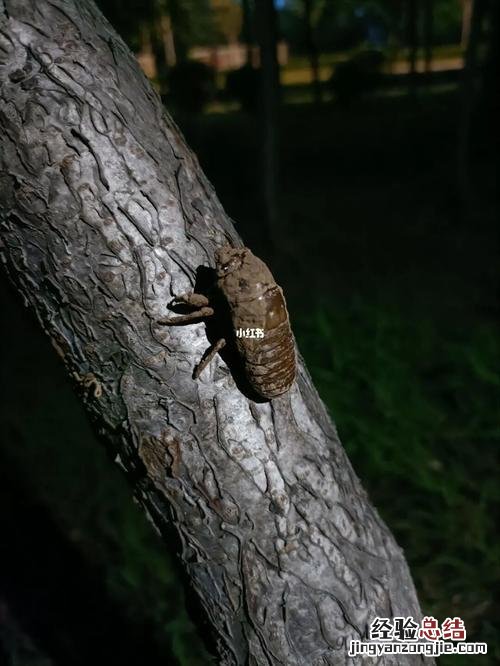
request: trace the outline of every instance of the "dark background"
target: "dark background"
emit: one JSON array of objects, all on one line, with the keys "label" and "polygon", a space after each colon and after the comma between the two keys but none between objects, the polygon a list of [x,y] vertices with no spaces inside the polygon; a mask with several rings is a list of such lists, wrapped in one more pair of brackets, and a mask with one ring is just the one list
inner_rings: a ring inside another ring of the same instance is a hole
[{"label": "dark background", "polygon": [[[500,543],[498,537],[500,407],[499,270],[499,4],[494,0],[372,0],[287,0],[256,13],[252,2],[193,0],[103,0],[98,4],[136,53],[196,154],[247,245],[268,262],[286,294],[295,335],[321,395],[334,418],[355,470],[407,556],[424,611],[440,620],[458,615],[465,621],[469,640],[488,642],[488,656],[440,659],[440,663],[494,664],[500,661],[499,602]],[[123,477],[94,439],[80,404],[51,346],[2,275],[0,286],[2,316],[0,430],[0,665],[98,663],[207,665],[201,639],[187,617],[175,567],[132,499]],[[274,41],[285,42],[289,55],[277,70]],[[238,52],[241,67],[226,68],[223,53]]]}]

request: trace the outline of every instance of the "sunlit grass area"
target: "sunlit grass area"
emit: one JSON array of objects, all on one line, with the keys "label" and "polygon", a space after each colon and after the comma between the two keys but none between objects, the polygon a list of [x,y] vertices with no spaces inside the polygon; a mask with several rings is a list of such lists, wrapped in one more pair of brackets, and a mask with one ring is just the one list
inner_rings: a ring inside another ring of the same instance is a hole
[{"label": "sunlit grass area", "polygon": [[[292,86],[309,85],[313,79],[310,59],[304,55],[291,55],[285,65],[281,66],[280,77],[281,86]],[[435,46],[432,51],[433,69],[453,69],[461,65],[464,53],[462,47],[458,44]],[[354,50],[329,53],[322,53],[318,54],[319,74],[320,81],[327,82],[332,75],[337,65],[347,60],[362,49],[359,47]],[[409,67],[408,62],[409,58],[408,49],[403,47],[391,47],[383,50],[386,61],[383,71],[407,72]],[[224,90],[228,73],[224,71],[217,71],[216,76],[216,84],[219,91]],[[425,71],[425,51],[421,48],[416,50],[417,67],[418,71]]]}]

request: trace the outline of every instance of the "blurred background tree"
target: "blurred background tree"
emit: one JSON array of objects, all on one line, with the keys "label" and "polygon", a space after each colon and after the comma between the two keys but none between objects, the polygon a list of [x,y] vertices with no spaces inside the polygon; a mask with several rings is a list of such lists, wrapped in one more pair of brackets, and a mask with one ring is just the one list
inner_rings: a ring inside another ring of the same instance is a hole
[{"label": "blurred background tree", "polygon": [[243,9],[242,5],[231,0],[212,0],[211,7],[216,28],[216,32],[215,36],[217,43],[234,44],[238,42],[242,30],[243,20]]}]

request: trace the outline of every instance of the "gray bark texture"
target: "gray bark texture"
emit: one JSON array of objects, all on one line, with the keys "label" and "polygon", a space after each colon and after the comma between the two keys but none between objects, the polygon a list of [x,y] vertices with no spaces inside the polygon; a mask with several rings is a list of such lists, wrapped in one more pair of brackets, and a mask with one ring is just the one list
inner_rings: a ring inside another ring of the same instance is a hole
[{"label": "gray bark texture", "polygon": [[[339,442],[336,431],[300,359],[297,382],[287,394],[270,402],[255,403],[241,392],[224,361],[218,356],[197,382],[191,378],[193,367],[208,345],[204,323],[183,327],[161,327],[156,320],[171,316],[166,304],[175,296],[192,290],[198,266],[213,266],[214,249],[226,243],[242,244],[199,166],[126,46],[90,0],[0,0],[0,190],[1,258],[8,275],[38,319],[70,373],[98,431],[125,470],[136,497],[171,547],[175,533],[183,566],[203,616],[211,628],[219,664],[226,666],[320,666],[365,662],[347,655],[348,641],[364,637],[374,616],[421,616],[412,580],[402,552],[369,502]],[[365,661],[382,664],[421,664],[420,657],[385,657]]]}]

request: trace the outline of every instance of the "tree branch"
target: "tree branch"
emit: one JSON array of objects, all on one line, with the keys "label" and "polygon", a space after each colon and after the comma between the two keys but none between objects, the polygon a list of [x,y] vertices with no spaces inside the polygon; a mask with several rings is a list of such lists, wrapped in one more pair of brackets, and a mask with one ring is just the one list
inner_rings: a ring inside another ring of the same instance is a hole
[{"label": "tree branch", "polygon": [[[173,523],[180,538],[182,562],[212,627],[221,665],[311,665],[346,663],[348,640],[363,637],[374,616],[420,615],[414,588],[402,552],[369,502],[349,464],[333,426],[300,359],[297,382],[287,394],[269,403],[254,403],[241,393],[225,363],[219,357],[196,382],[191,371],[207,345],[204,323],[187,327],[162,327],[156,321],[169,315],[166,305],[173,297],[193,289],[198,266],[213,266],[213,251],[223,243],[242,244],[199,166],[126,46],[90,0],[0,0],[0,190],[1,256],[10,277],[48,335],[72,375],[94,423],[126,471],[135,494],[159,530],[165,533]],[[384,657],[378,664],[422,663],[418,658]]]}]

